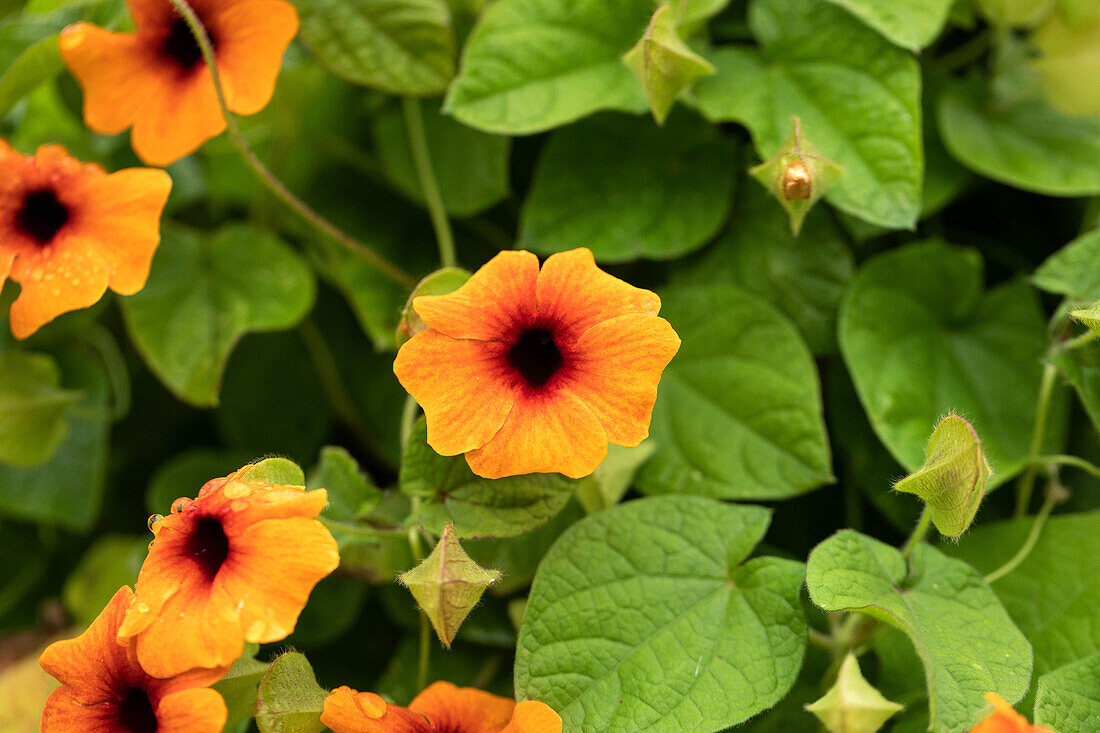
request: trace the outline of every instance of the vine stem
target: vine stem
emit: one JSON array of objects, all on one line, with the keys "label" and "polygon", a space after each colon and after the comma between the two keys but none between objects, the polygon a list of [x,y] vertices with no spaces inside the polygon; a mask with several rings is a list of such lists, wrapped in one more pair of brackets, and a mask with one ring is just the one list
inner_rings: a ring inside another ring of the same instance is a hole
[{"label": "vine stem", "polygon": [[1030,554],[1039,539],[1042,530],[1058,499],[1058,491],[1049,490],[1044,502],[1034,520],[1030,533],[1018,552],[1012,558],[999,568],[986,575],[984,579],[988,583],[994,582],[1015,570]]},{"label": "vine stem", "polygon": [[914,549],[924,538],[928,531],[931,521],[931,510],[926,504],[917,525],[912,534],[902,547],[901,552],[904,559],[908,560]]},{"label": "vine stem", "polygon": [[[420,608],[419,613],[419,651],[417,681],[417,689],[422,690],[427,686],[431,648],[431,631],[429,619],[426,613]],[[408,530],[409,543],[415,565],[419,566],[423,561],[425,556],[418,527],[414,526]],[[419,509],[420,497],[412,497],[411,514],[415,515]]]},{"label": "vine stem", "polygon": [[1048,414],[1057,372],[1056,366],[1047,361],[1043,370],[1037,404],[1035,422],[1025,470],[1019,481],[1017,488],[1017,498],[1014,517],[1021,518],[1027,515],[1033,492],[1036,477],[1039,467],[1038,459],[1045,433]]},{"label": "vine stem", "polygon": [[1036,463],[1041,466],[1060,465],[1077,468],[1086,472],[1095,477],[1100,477],[1100,467],[1083,458],[1072,455],[1049,455],[1036,457]]},{"label": "vine stem", "polygon": [[455,245],[452,231],[432,165],[419,100],[411,97],[402,97],[402,109],[408,140],[418,177],[435,233],[442,267],[453,267],[457,265]]},{"label": "vine stem", "polygon": [[235,117],[228,108],[210,40],[202,23],[186,0],[169,0],[188,25],[210,71],[218,103],[226,123],[228,136],[246,163],[269,190],[311,225],[357,255],[394,281],[411,289],[417,283],[414,278],[399,267],[347,234],[324,218],[291,192],[256,156],[241,133]]}]

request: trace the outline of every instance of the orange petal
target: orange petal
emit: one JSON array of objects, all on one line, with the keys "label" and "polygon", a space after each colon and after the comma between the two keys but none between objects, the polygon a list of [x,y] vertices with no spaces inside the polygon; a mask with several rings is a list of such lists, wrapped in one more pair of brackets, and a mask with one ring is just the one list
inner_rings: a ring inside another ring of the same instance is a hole
[{"label": "orange petal", "polygon": [[84,99],[84,117],[86,125],[94,131],[103,134],[117,134],[131,126],[142,107],[154,96],[162,96],[171,72],[165,72],[163,65],[135,35],[111,32],[89,23],[79,22],[64,29],[60,35],[59,46],[62,58],[83,89]]},{"label": "orange petal", "polygon": [[607,454],[607,435],[593,411],[580,399],[566,388],[530,393],[518,391],[512,410],[500,431],[483,447],[466,453],[467,462],[475,474],[488,479],[528,473],[561,473],[573,478],[590,475]]},{"label": "orange petal", "polygon": [[438,681],[425,688],[409,705],[409,709],[427,717],[434,731],[461,731],[465,733],[499,733],[511,718],[516,704],[513,700],[495,695],[476,688],[459,688],[450,682]]},{"label": "orange petal", "polygon": [[496,340],[532,324],[536,317],[536,291],[539,274],[538,258],[527,251],[502,251],[482,267],[459,289],[450,294],[438,296],[420,296],[414,299],[413,307],[428,326],[455,338],[468,338],[486,340]]},{"label": "orange petal", "polygon": [[95,233],[101,257],[110,264],[109,284],[112,290],[121,294],[131,294],[140,290],[147,280],[152,258],[160,238],[160,218],[172,186],[171,177],[161,169],[132,168],[94,179],[87,187],[85,201],[88,223],[81,231]]},{"label": "orange petal", "polygon": [[591,251],[586,248],[579,248],[570,251],[554,254],[546,260],[538,277],[537,298],[540,321],[554,323],[555,338],[565,343],[578,338],[589,328],[611,318],[631,313],[643,313],[656,314],[660,307],[660,299],[655,293],[636,287],[602,271],[596,265]]},{"label": "orange petal", "polygon": [[[112,698],[112,673],[119,670],[125,670],[133,666],[126,649],[116,642],[116,633],[133,596],[131,589],[127,585],[119,589],[93,622],[81,635],[73,639],[55,642],[45,649],[39,659],[39,663],[45,671],[66,686],[67,693],[88,706]],[[66,701],[58,701],[58,705],[68,705]]]},{"label": "orange petal", "polygon": [[107,703],[85,704],[74,697],[69,688],[59,687],[51,692],[43,709],[40,730],[44,733],[75,733],[87,731],[116,731],[118,715],[115,705]]},{"label": "orange petal", "polygon": [[267,643],[283,639],[293,631],[298,617],[315,585],[323,578],[335,570],[339,563],[337,544],[326,528],[316,520],[296,517],[259,522],[232,536],[230,553],[214,582],[214,591],[223,590],[226,597],[234,599],[240,614],[240,625],[248,642]]},{"label": "orange petal", "polygon": [[131,144],[138,156],[149,165],[166,166],[195,151],[206,141],[225,131],[225,121],[219,106],[209,69],[203,66],[185,74],[178,74],[156,94],[152,96],[136,117],[131,134]]},{"label": "orange petal", "polygon": [[16,256],[14,252],[6,252],[0,244],[0,289],[2,289],[4,282],[8,277],[10,273],[15,256]]},{"label": "orange petal", "polygon": [[402,707],[388,704],[381,696],[368,692],[360,693],[346,686],[341,686],[331,692],[324,701],[321,722],[336,733],[433,733],[433,729],[422,716]]},{"label": "orange petal", "polygon": [[242,481],[232,477],[220,489],[197,501],[205,514],[218,515],[227,534],[232,535],[260,521],[296,517],[313,518],[320,514],[327,504],[327,491],[323,489],[305,491],[302,487],[276,486],[260,482]]},{"label": "orange petal", "polygon": [[528,700],[517,703],[511,721],[499,733],[562,733],[563,721],[557,713],[543,702]]},{"label": "orange petal", "polygon": [[298,14],[293,5],[282,0],[246,0],[235,4],[215,15],[211,22],[211,30],[218,40],[217,61],[228,107],[234,112],[245,115],[254,114],[264,108],[271,99],[284,54],[298,30]]},{"label": "orange petal", "polygon": [[12,279],[20,283],[23,288],[10,310],[10,324],[13,335],[19,339],[26,338],[47,323],[63,313],[88,307],[96,303],[106,291],[111,267],[101,256],[99,242],[89,237],[73,234],[60,234],[50,245],[32,253],[24,253],[15,260],[11,273]]},{"label": "orange petal", "polygon": [[1044,727],[1030,725],[1025,717],[1016,711],[1005,700],[995,693],[989,693],[985,695],[985,699],[994,706],[994,712],[987,718],[972,729],[971,733],[1048,733]]},{"label": "orange petal", "polygon": [[227,719],[227,708],[223,698],[217,691],[207,688],[196,688],[173,693],[162,698],[156,708],[157,722],[157,733],[220,733]]},{"label": "orange petal", "polygon": [[394,371],[402,385],[424,409],[428,427],[428,442],[440,455],[456,455],[485,445],[500,429],[512,408],[514,400],[513,376],[502,368],[505,358],[499,344],[467,339],[457,339],[430,329],[418,334],[402,346],[394,363]]},{"label": "orange petal", "polygon": [[605,430],[610,441],[621,445],[634,446],[646,438],[659,382],[663,371],[679,348],[680,340],[668,322],[660,317],[647,314],[629,314],[603,321],[583,333],[569,357],[568,388],[593,411]]}]

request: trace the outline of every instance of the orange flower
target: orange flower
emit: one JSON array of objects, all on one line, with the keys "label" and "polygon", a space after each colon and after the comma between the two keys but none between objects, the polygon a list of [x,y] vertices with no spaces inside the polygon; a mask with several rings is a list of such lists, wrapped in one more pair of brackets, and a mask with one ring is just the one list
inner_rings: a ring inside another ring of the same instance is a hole
[{"label": "orange flower", "polygon": [[1029,724],[1026,718],[1018,713],[1003,699],[995,693],[989,693],[985,695],[985,699],[994,706],[994,712],[987,718],[972,729],[971,733],[1054,733],[1049,729],[1043,726]]},{"label": "orange flower", "polygon": [[536,256],[526,251],[502,251],[451,295],[416,297],[413,307],[428,327],[403,345],[394,364],[395,375],[426,412],[429,445],[442,456],[464,453],[473,472],[489,479],[532,472],[559,472],[574,478],[590,474],[606,456],[608,441],[632,447],[646,438],[660,375],[681,344],[668,322],[657,316],[661,301],[655,293],[634,287],[598,269],[589,250],[582,248],[549,256],[540,270]]},{"label": "orange flower", "polygon": [[562,733],[562,719],[544,703],[533,701],[516,702],[473,688],[459,688],[451,683],[441,681],[432,684],[420,693],[407,708],[389,704],[380,696],[369,692],[360,693],[345,686],[337,688],[325,699],[321,722],[337,733]]},{"label": "orange flower", "polygon": [[125,585],[115,595],[90,627],[77,638],[54,643],[45,650],[39,660],[42,667],[62,683],[49,697],[42,713],[41,733],[152,733],[157,730],[193,733],[219,733],[226,722],[227,708],[220,694],[207,687],[224,675],[228,668],[198,670],[167,680],[154,678],[141,669],[132,647],[120,646],[115,637],[134,593]]},{"label": "orange flower", "polygon": [[170,677],[195,667],[229,666],[243,651],[244,642],[266,643],[281,640],[292,631],[314,585],[336,568],[339,562],[336,542],[316,517],[328,502],[326,490],[305,491],[302,487],[274,485],[237,478],[251,467],[247,466],[231,476],[207,482],[195,500],[177,499],[169,516],[157,519],[150,525],[155,536],[135,587],[136,594],[119,631],[119,641],[134,644],[142,666],[155,677]]},{"label": "orange flower", "polygon": [[[138,156],[149,165],[165,166],[187,155],[224,130],[225,121],[218,104],[212,77],[188,26],[168,0],[127,0],[136,25],[136,33],[115,33],[82,21],[63,30],[59,43],[62,57],[84,90],[84,122],[95,132],[114,135],[132,127],[131,143]],[[212,43],[228,109],[245,116],[260,111],[270,101],[284,52],[298,31],[298,17],[294,6],[282,0],[190,0],[190,5],[203,24]]]},{"label": "orange flower", "polygon": [[0,288],[8,277],[21,284],[21,291],[10,312],[11,331],[22,340],[60,314],[96,304],[108,287],[121,294],[132,294],[144,287],[159,238],[159,220],[171,187],[171,180],[165,171],[133,168],[107,175],[99,165],[82,163],[69,156],[63,146],[43,145],[34,156],[24,156],[0,140]]}]

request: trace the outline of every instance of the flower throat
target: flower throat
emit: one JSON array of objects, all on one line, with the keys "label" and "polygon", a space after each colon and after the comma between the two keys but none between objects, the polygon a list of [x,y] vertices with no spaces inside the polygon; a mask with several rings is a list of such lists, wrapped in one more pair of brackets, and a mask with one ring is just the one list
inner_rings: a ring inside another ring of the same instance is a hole
[{"label": "flower throat", "polygon": [[52,190],[44,189],[27,194],[17,215],[16,224],[20,230],[41,244],[48,244],[69,220],[70,216],[68,208],[60,202]]},{"label": "flower throat", "polygon": [[558,371],[562,364],[562,356],[554,341],[550,332],[544,329],[530,329],[523,333],[509,351],[508,356],[509,362],[521,375],[531,387],[541,387]]},{"label": "flower throat", "polygon": [[162,49],[163,53],[186,71],[192,69],[203,60],[202,51],[185,19],[177,18],[172,24],[170,31],[163,44]]},{"label": "flower throat", "polygon": [[146,692],[138,688],[130,688],[120,702],[118,710],[119,721],[127,733],[155,733],[158,727],[157,718],[151,702]]}]

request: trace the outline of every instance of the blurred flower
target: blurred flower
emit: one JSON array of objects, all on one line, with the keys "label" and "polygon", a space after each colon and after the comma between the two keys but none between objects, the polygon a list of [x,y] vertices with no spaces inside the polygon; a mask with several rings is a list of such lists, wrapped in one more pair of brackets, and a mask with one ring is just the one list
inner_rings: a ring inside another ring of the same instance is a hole
[{"label": "blurred flower", "polygon": [[[224,130],[226,122],[219,107],[212,76],[184,18],[176,12],[169,0],[127,0],[136,25],[136,33],[116,33],[82,21],[66,28],[60,36],[61,56],[84,90],[84,122],[96,133],[117,134],[132,126],[131,143],[138,156],[149,165],[165,166],[187,155]],[[298,31],[298,15],[293,5],[282,0],[190,0],[190,4],[205,28],[212,45],[228,108],[234,112],[247,115],[257,113],[270,101],[284,52]]]},{"label": "blurred flower", "polygon": [[583,248],[549,256],[540,271],[537,257],[526,251],[502,251],[452,294],[416,297],[414,308],[428,327],[402,346],[393,368],[400,381],[426,412],[429,445],[443,456],[464,453],[474,473],[490,478],[535,472],[559,472],[575,478],[590,474],[606,456],[608,441],[632,447],[646,438],[660,376],[681,342],[667,321],[657,316],[661,301],[655,293],[634,287],[598,269],[590,251]]},{"label": "blurred flower", "polygon": [[562,721],[554,711],[543,703],[535,701],[516,702],[475,688],[460,688],[449,682],[440,681],[434,683],[421,692],[407,708],[389,704],[379,695],[368,692],[360,693],[345,686],[337,688],[325,699],[321,722],[337,733],[562,733]]},{"label": "blurred flower", "polygon": [[69,156],[63,146],[43,145],[34,156],[24,156],[0,140],[0,287],[9,276],[21,285],[21,293],[10,309],[11,330],[17,338],[25,338],[59,315],[96,304],[108,287],[121,294],[132,294],[144,287],[159,238],[159,221],[171,187],[171,178],[162,170],[132,168],[108,175],[99,165],[83,163]]},{"label": "blurred flower", "polygon": [[230,664],[242,653],[245,641],[259,643],[279,641],[291,633],[314,585],[339,565],[336,542],[316,517],[328,502],[324,489],[306,492],[301,486],[274,485],[237,478],[251,467],[246,467],[229,477],[209,481],[194,500],[176,499],[169,517],[156,516],[150,527],[155,536],[135,587],[135,596],[119,632],[120,642],[133,644],[142,666],[155,677],[170,677],[194,667],[216,667]]},{"label": "blurred flower", "polygon": [[1005,700],[995,693],[987,693],[984,698],[995,707],[992,714],[972,729],[970,733],[1054,733],[1049,729],[1043,726],[1029,724],[1025,717],[1016,712]]},{"label": "blurred flower", "polygon": [[157,730],[193,733],[219,733],[226,722],[227,708],[220,694],[207,687],[224,675],[228,667],[197,670],[169,679],[158,679],[147,674],[139,664],[133,648],[120,645],[115,638],[133,594],[129,587],[123,586],[89,628],[77,638],[54,643],[46,649],[39,660],[42,667],[63,684],[49,696],[42,714],[41,733],[152,733]]}]

